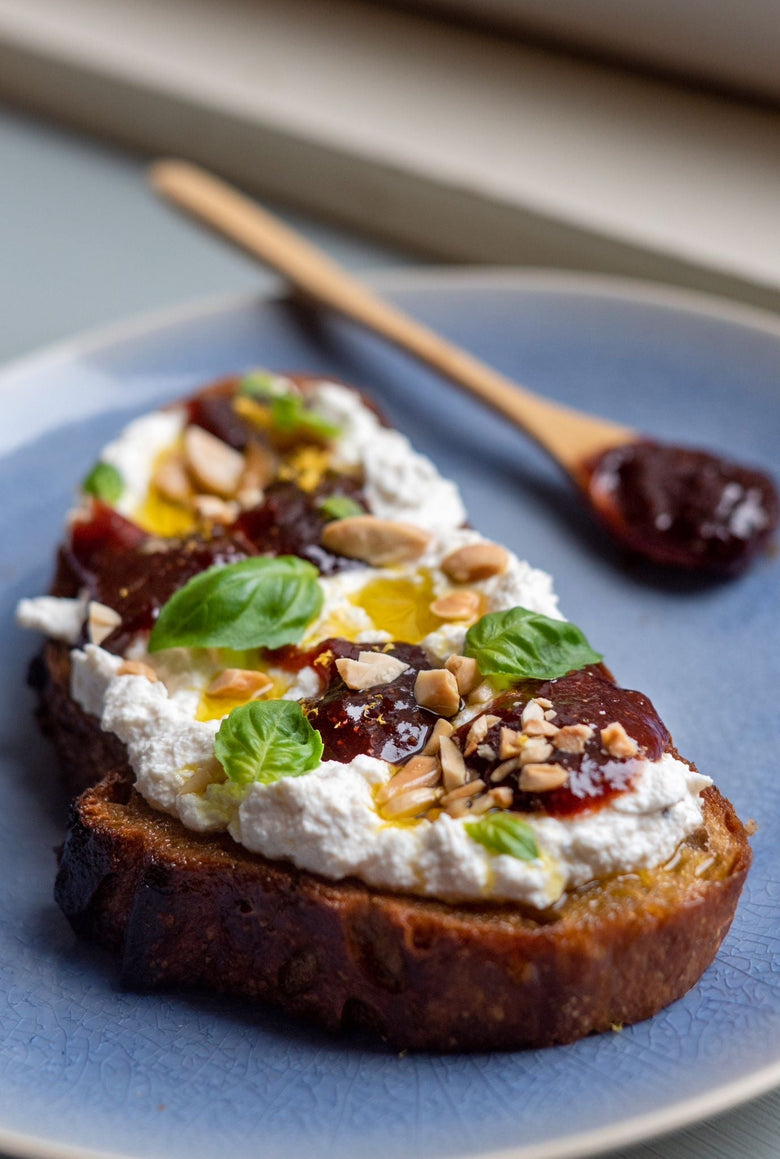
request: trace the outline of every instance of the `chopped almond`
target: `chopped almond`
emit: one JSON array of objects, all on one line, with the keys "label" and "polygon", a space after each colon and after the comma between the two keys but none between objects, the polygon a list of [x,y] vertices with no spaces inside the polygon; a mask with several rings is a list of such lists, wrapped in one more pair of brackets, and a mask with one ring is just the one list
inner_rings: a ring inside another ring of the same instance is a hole
[{"label": "chopped almond", "polygon": [[366,562],[374,566],[389,566],[413,561],[423,554],[431,539],[430,533],[412,524],[381,519],[371,515],[362,515],[331,521],[324,526],[321,538],[322,545],[329,551]]},{"label": "chopped almond", "polygon": [[235,699],[251,699],[259,696],[270,690],[273,686],[273,681],[267,674],[256,670],[235,668],[227,668],[214,678],[206,690],[208,695],[216,698]]},{"label": "chopped almond", "polygon": [[485,782],[481,779],[477,779],[468,783],[462,785],[445,794],[441,799],[441,803],[445,807],[455,800],[464,800],[479,794],[486,788]]},{"label": "chopped almond", "polygon": [[182,505],[188,504],[192,497],[192,486],[183,461],[179,458],[170,457],[164,460],[153,473],[152,483],[165,498],[174,503]]},{"label": "chopped almond", "polygon": [[87,619],[88,635],[91,643],[99,646],[122,622],[121,616],[112,608],[96,601],[91,601],[88,606],[88,614]]},{"label": "chopped almond", "polygon": [[422,751],[422,755],[427,756],[435,756],[439,754],[440,748],[440,742],[443,737],[447,738],[451,736],[454,730],[452,724],[447,720],[439,717]]},{"label": "chopped almond", "polygon": [[513,771],[520,766],[520,761],[519,757],[515,756],[501,762],[491,773],[490,778],[491,782],[498,782],[502,780]]},{"label": "chopped almond", "polygon": [[158,682],[158,676],[154,669],[141,661],[125,660],[117,670],[117,675],[134,675],[143,676],[152,683]]},{"label": "chopped almond", "polygon": [[452,592],[439,597],[430,604],[430,611],[435,615],[446,620],[474,620],[479,614],[481,602],[479,594],[471,590]]},{"label": "chopped almond", "polygon": [[613,757],[617,759],[627,759],[635,756],[638,751],[637,742],[627,734],[625,728],[620,722],[614,721],[600,731],[601,742],[606,751]]},{"label": "chopped almond", "polygon": [[556,726],[546,719],[530,719],[524,725],[524,732],[530,737],[544,736],[551,737],[555,736],[559,730]]},{"label": "chopped almond", "polygon": [[239,506],[236,502],[226,501],[214,495],[208,494],[200,494],[195,496],[192,502],[195,510],[199,517],[206,522],[225,525],[232,524],[239,514]]},{"label": "chopped almond", "polygon": [[359,653],[359,659],[340,658],[336,660],[336,667],[345,684],[353,690],[363,690],[378,685],[390,683],[410,666],[388,654],[368,651]]},{"label": "chopped almond", "polygon": [[484,704],[494,699],[495,693],[489,681],[486,680],[476,686],[468,696],[468,702],[470,705],[477,704]]},{"label": "chopped almond", "polygon": [[532,721],[540,722],[544,722],[544,707],[535,699],[530,699],[524,707],[521,716],[521,721],[524,728],[528,724]]},{"label": "chopped almond", "polygon": [[521,791],[541,793],[553,790],[561,787],[568,781],[569,771],[559,764],[543,764],[528,764],[522,770],[519,781],[519,787]]},{"label": "chopped almond", "polygon": [[196,483],[203,491],[225,498],[229,498],[236,494],[244,469],[244,459],[243,455],[218,438],[198,426],[191,425],[186,428],[184,435],[184,449],[187,465]]},{"label": "chopped almond", "polygon": [[468,733],[464,753],[465,756],[469,756],[476,751],[485,739],[487,733],[492,726],[500,721],[500,717],[490,714],[485,714],[475,719]]},{"label": "chopped almond", "polygon": [[527,742],[527,738],[521,733],[517,731],[506,727],[502,727],[500,735],[500,745],[499,754],[502,760],[506,760],[511,757],[518,756]]},{"label": "chopped almond", "polygon": [[420,706],[436,713],[441,716],[448,717],[454,716],[460,706],[460,694],[455,676],[445,669],[420,670],[417,677],[414,688],[414,695],[417,702]]},{"label": "chopped almond", "polygon": [[552,754],[552,745],[543,738],[529,738],[526,744],[524,745],[518,758],[521,765],[537,763],[546,761]]},{"label": "chopped almond", "polygon": [[592,735],[593,729],[591,725],[579,723],[578,724],[568,725],[558,729],[553,738],[552,742],[555,748],[562,752],[578,754],[584,752],[586,744]]},{"label": "chopped almond", "polygon": [[499,808],[508,809],[512,804],[513,798],[513,794],[511,789],[507,787],[499,787],[490,790],[488,795],[492,800],[494,805]]},{"label": "chopped almond", "polygon": [[445,662],[445,668],[452,673],[455,677],[461,696],[466,696],[474,690],[480,679],[480,672],[475,658],[454,654]]},{"label": "chopped almond", "polygon": [[441,794],[440,790],[434,787],[416,787],[392,797],[388,802],[381,807],[381,815],[388,820],[409,819],[425,811],[437,802]]},{"label": "chopped almond", "polygon": [[509,559],[508,551],[499,545],[484,541],[465,546],[450,553],[442,560],[441,568],[449,578],[458,583],[468,583],[480,581],[502,573],[506,570]]},{"label": "chopped almond", "polygon": [[430,788],[436,786],[441,778],[441,771],[438,762],[435,758],[419,755],[414,757],[377,792],[376,800],[379,805],[384,805],[394,797],[413,788]]},{"label": "chopped almond", "polygon": [[443,781],[445,790],[450,791],[464,784],[467,777],[467,772],[463,755],[450,737],[442,737],[440,743],[440,757]]}]

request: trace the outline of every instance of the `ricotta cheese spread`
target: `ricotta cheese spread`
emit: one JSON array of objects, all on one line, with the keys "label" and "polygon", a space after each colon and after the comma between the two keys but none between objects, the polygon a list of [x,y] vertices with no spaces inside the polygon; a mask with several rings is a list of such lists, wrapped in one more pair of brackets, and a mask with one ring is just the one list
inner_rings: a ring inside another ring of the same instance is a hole
[{"label": "ricotta cheese spread", "polygon": [[[141,634],[122,658],[93,643],[72,649],[72,697],[125,744],[139,791],[151,806],[178,817],[187,828],[202,832],[226,831],[249,850],[334,879],[355,875],[369,885],[453,901],[514,901],[541,909],[553,905],[567,890],[608,875],[656,866],[670,858],[681,841],[701,825],[700,792],[712,782],[667,753],[654,762],[640,757],[621,762],[631,787],[597,808],[562,817],[533,812],[524,816],[539,849],[536,857],[524,859],[484,848],[468,833],[468,816],[439,815],[399,824],[384,820],[375,796],[398,769],[375,757],[360,754],[346,764],[326,759],[308,774],[248,785],[227,782],[213,751],[221,717],[203,715],[204,693],[225,659],[214,649],[173,649],[149,655]],[[416,453],[402,434],[386,429],[353,390],[323,381],[311,393],[318,413],[341,429],[332,450],[336,466],[363,469],[364,492],[374,516],[413,523],[432,533],[428,547],[415,563],[381,568],[362,566],[319,578],[324,602],[300,644],[304,650],[333,635],[357,642],[400,639],[362,595],[379,579],[423,590],[425,604],[452,588],[441,562],[456,549],[485,542],[478,532],[462,527],[466,515],[456,485],[442,478],[429,460]],[[138,419],[104,450],[102,459],[120,470],[126,486],[116,508],[130,519],[146,499],[156,459],[180,439],[185,422],[185,411],[178,407]],[[504,571],[473,582],[484,613],[521,607],[561,621],[550,577],[510,554]],[[87,600],[46,597],[20,602],[18,622],[73,645],[79,640],[87,611]],[[414,641],[441,659],[463,652],[467,624],[445,620]],[[311,665],[295,673],[269,668],[278,698],[297,700],[316,695],[321,681]],[[471,704],[452,720],[456,727],[482,709]],[[154,681],[125,665],[128,659],[150,666]]]}]

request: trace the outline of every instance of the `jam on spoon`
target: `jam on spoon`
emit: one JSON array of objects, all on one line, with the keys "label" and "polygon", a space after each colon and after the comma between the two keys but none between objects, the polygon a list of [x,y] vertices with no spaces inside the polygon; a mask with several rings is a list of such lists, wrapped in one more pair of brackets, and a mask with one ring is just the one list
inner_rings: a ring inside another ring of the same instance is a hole
[{"label": "jam on spoon", "polygon": [[765,473],[724,459],[705,451],[641,440],[608,449],[585,465],[583,486],[593,509],[616,540],[653,562],[685,569],[733,575],[745,570],[776,528],[780,517],[780,503],[772,480]]}]

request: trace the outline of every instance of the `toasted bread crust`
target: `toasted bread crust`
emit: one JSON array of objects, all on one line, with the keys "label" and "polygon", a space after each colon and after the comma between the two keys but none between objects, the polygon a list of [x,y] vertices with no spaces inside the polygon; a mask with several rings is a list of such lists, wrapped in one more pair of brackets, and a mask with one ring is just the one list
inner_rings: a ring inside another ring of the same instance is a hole
[{"label": "toasted bread crust", "polygon": [[511,906],[456,906],[374,890],[354,880],[336,882],[248,853],[229,838],[190,833],[175,820],[150,809],[134,789],[122,748],[69,698],[67,649],[49,644],[39,682],[41,716],[74,785],[102,773],[102,779],[75,801],[56,885],[56,899],[78,933],[121,954],[123,982],[133,987],[193,986],[265,1000],[331,1028],[357,1024],[373,1028],[396,1048],[456,1050],[532,1047],[571,1041],[588,1033],[644,1019],[685,993],[711,962],[730,925],[751,858],[745,831],[728,802],[714,788],[704,791],[704,828],[690,843],[683,861],[688,871],[658,870],[611,880],[572,897],[555,911],[539,915]]}]

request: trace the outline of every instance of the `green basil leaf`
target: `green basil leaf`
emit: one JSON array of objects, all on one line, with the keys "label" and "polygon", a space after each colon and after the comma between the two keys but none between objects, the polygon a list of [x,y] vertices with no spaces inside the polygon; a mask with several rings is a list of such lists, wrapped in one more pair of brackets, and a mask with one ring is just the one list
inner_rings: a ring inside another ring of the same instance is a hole
[{"label": "green basil leaf", "polygon": [[275,396],[271,400],[271,423],[278,431],[311,434],[319,438],[328,439],[336,438],[340,433],[340,428],[326,420],[315,411],[307,409],[301,396],[293,394]]},{"label": "green basil leaf", "polygon": [[366,514],[364,508],[350,497],[336,494],[324,499],[318,506],[319,511],[330,520],[337,520]]},{"label": "green basil leaf", "polygon": [[110,504],[117,503],[124,490],[124,480],[122,475],[116,467],[106,462],[98,461],[81,484],[82,491]]},{"label": "green basil leaf", "polygon": [[148,649],[152,652],[180,646],[244,649],[259,647],[274,648],[299,641],[307,626],[316,618],[322,607],[323,595],[317,572],[313,565],[294,556],[254,557],[232,564],[212,567],[191,579],[169,599],[162,609],[151,633]]},{"label": "green basil leaf", "polygon": [[506,854],[521,860],[531,861],[539,857],[539,849],[533,830],[529,824],[517,815],[503,812],[488,814],[476,821],[465,823],[464,828],[472,839],[493,853]]},{"label": "green basil leaf", "polygon": [[483,676],[508,676],[518,679],[529,678],[545,680],[554,679],[600,661],[603,657],[591,648],[581,630],[569,622],[556,620],[521,607],[515,607],[506,611],[486,614],[469,629],[466,635],[464,653],[475,659]]},{"label": "green basil leaf", "polygon": [[231,782],[242,784],[258,782],[268,784],[289,776],[300,776],[316,768],[322,758],[323,744],[320,734],[313,728],[295,701],[276,700],[272,701],[253,701],[235,708],[223,721],[215,738],[215,755]]},{"label": "green basil leaf", "polygon": [[241,379],[238,386],[238,394],[257,399],[269,400],[277,396],[290,394],[290,381],[284,377],[268,371],[256,369],[250,372]]}]

